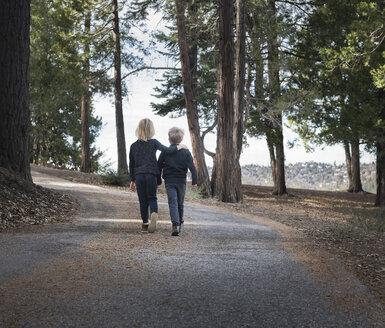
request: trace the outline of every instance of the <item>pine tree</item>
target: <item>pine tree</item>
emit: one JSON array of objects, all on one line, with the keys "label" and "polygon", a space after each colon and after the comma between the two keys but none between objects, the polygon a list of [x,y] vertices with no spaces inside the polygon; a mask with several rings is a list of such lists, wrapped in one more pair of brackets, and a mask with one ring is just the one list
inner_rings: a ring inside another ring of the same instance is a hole
[{"label": "pine tree", "polygon": [[[207,196],[211,195],[211,187],[207,168],[204,156],[203,142],[200,136],[200,130],[196,94],[197,93],[196,86],[197,85],[194,72],[196,71],[197,55],[197,47],[195,43],[190,51],[187,42],[187,38],[185,18],[185,2],[182,0],[176,0],[176,15],[178,34],[178,41],[182,72],[182,79],[183,83],[187,116],[195,163],[197,167],[199,186],[202,193]],[[196,14],[196,8],[193,8],[193,13]]]},{"label": "pine tree", "polygon": [[30,28],[30,2],[26,0],[15,1],[11,0],[2,1],[2,12],[0,22],[0,73],[1,77],[0,88],[0,166],[20,175],[31,182],[29,160],[29,133],[30,129],[29,114],[29,50]]}]

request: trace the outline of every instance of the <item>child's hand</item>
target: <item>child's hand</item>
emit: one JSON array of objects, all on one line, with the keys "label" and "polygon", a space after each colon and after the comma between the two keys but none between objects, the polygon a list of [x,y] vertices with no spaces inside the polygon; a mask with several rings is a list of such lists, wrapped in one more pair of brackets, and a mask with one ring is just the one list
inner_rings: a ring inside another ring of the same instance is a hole
[{"label": "child's hand", "polygon": [[131,181],[130,184],[130,189],[135,192],[136,190],[136,186],[135,182]]},{"label": "child's hand", "polygon": [[188,149],[188,147],[187,146],[183,144],[179,144],[177,147],[178,150],[185,149],[189,150]]},{"label": "child's hand", "polygon": [[191,189],[192,187],[192,190],[196,190],[197,189],[197,185],[195,184],[196,185],[192,185]]}]

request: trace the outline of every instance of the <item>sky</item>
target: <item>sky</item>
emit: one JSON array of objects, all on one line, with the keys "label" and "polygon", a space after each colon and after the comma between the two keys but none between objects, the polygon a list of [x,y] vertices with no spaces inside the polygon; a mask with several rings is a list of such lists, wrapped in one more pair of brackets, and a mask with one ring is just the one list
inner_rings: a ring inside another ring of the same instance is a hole
[{"label": "sky", "polygon": [[[178,118],[163,117],[153,114],[150,104],[160,100],[152,96],[154,88],[157,84],[156,79],[162,77],[162,71],[143,71],[131,77],[127,84],[129,95],[123,99],[123,111],[127,152],[128,158],[130,145],[136,141],[135,130],[140,120],[147,117],[153,121],[156,133],[154,137],[164,144],[168,145],[168,129],[175,126],[185,129],[185,136],[183,143],[191,149],[191,145],[186,116]],[[96,141],[96,146],[105,153],[103,160],[110,163],[115,170],[117,166],[117,147],[115,123],[115,112],[113,99],[96,97],[93,103],[96,115],[101,117],[104,124],[102,131]],[[331,147],[317,148],[313,153],[307,153],[300,142],[291,149],[285,146],[285,164],[310,161],[341,164],[345,163],[345,156],[342,144]],[[240,158],[241,165],[256,164],[270,166],[268,149],[265,139],[247,138],[248,146],[244,148]],[[151,14],[148,24],[148,29],[165,29],[160,14]],[[206,148],[211,151],[215,151],[217,137],[213,134],[206,136],[205,141]],[[294,133],[284,126],[284,139],[285,145],[299,137]],[[155,57],[151,63],[155,66],[172,66],[173,64],[161,57]],[[374,155],[366,153],[362,150],[362,163],[375,161]],[[212,166],[211,157],[206,156],[207,165]]]},{"label": "sky", "polygon": [[[154,138],[158,139],[162,144],[168,145],[168,129],[175,126],[185,129],[185,137],[183,141],[191,150],[191,145],[186,116],[179,118],[162,117],[154,114],[149,104],[159,100],[151,96],[153,89],[156,84],[156,75],[160,76],[161,73],[153,74],[143,72],[130,80],[128,84],[129,94],[123,101],[123,111],[127,152],[128,157],[129,148],[132,143],[136,141],[135,130],[139,121],[143,118],[148,118],[153,121],[155,128],[155,134]],[[117,147],[115,123],[115,113],[114,104],[112,100],[100,98],[96,98],[94,102],[95,110],[95,114],[102,117],[104,126],[96,142],[97,147],[105,152],[104,160],[110,161],[115,170],[117,163]],[[306,162],[310,161],[341,164],[345,163],[345,156],[343,147],[339,145],[322,149],[317,147],[313,153],[307,153],[300,142],[293,148],[285,147],[285,164],[289,163]],[[247,138],[248,146],[244,148],[240,158],[241,165],[254,164],[269,166],[269,155],[267,145],[265,139]],[[215,152],[216,140],[216,135],[210,135],[205,138],[206,148]],[[285,144],[299,137],[284,126],[284,137]],[[361,158],[362,162],[370,162],[374,161],[374,156],[367,153],[363,153]],[[206,156],[207,165],[212,166],[212,161],[210,157]]]}]

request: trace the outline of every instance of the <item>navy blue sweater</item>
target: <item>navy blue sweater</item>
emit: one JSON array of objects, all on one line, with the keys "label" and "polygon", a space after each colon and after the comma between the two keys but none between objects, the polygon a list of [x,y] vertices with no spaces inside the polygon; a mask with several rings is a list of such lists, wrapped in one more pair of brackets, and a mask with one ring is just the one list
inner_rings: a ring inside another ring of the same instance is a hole
[{"label": "navy blue sweater", "polygon": [[156,151],[159,150],[163,152],[172,154],[177,152],[177,145],[172,145],[169,147],[162,145],[157,139],[151,139],[147,141],[138,140],[131,145],[129,155],[129,166],[130,180],[135,182],[135,176],[138,174],[152,174],[156,176],[160,176],[160,172],[157,163],[156,155]]},{"label": "navy blue sweater", "polygon": [[[197,176],[197,171],[193,162],[192,156],[189,150],[185,149],[182,149],[177,152],[172,154],[163,152],[160,154],[158,161],[159,172],[160,170],[161,174],[163,169],[163,177],[166,183],[186,183],[186,179],[187,169],[189,169],[192,175],[192,184],[196,185],[198,181]],[[171,146],[176,146],[175,144]]]}]

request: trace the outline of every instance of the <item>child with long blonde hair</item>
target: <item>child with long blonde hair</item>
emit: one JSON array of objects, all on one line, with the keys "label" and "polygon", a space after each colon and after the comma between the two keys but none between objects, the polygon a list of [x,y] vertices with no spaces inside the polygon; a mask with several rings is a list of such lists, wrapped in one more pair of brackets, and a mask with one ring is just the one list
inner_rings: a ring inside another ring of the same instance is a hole
[{"label": "child with long blonde hair", "polygon": [[[159,150],[167,154],[175,153],[181,149],[187,149],[186,145],[172,145],[169,147],[164,146],[157,140],[153,138],[155,131],[154,126],[151,120],[146,118],[140,121],[136,130],[136,135],[138,139],[130,146],[129,159],[130,187],[132,191],[137,191],[140,205],[140,210],[142,221],[142,232],[148,232],[153,233],[156,228],[158,213],[157,194],[157,182],[160,172],[157,164],[156,151]],[[149,220],[149,208],[150,210],[150,223]]]}]

